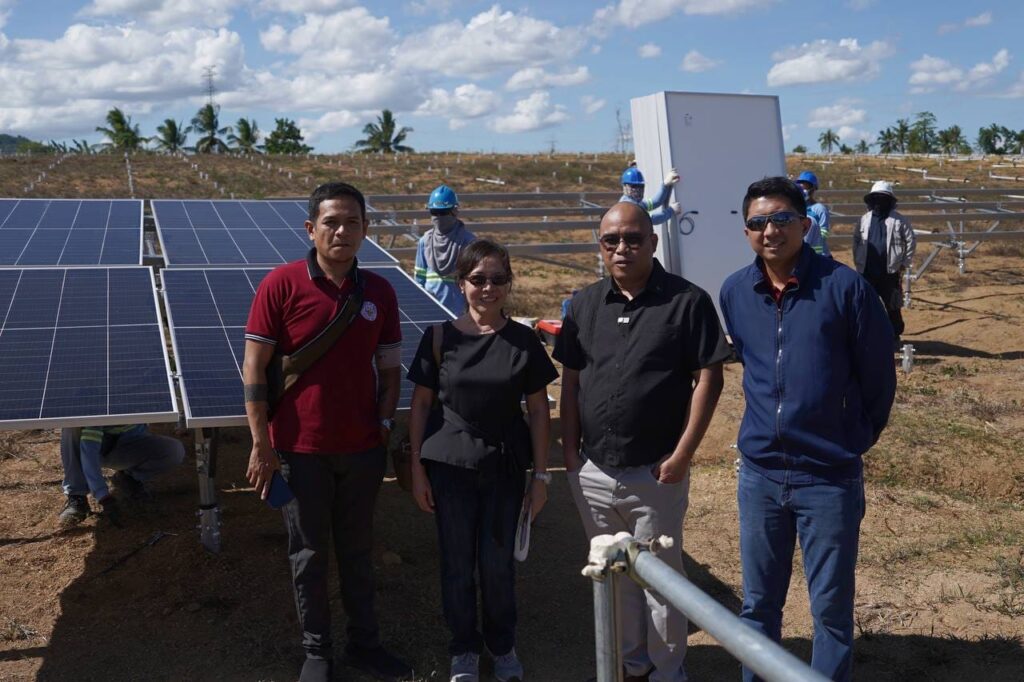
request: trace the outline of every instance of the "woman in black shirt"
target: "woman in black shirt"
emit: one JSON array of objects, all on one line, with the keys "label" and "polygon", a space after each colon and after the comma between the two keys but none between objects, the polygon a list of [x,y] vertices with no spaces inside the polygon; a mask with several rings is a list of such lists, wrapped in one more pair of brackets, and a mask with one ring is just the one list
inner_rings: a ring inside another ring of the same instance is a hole
[{"label": "woman in black shirt", "polygon": [[[558,375],[534,331],[508,318],[502,311],[513,280],[507,249],[487,240],[477,240],[464,249],[457,263],[458,282],[467,302],[467,310],[457,320],[426,329],[407,377],[415,383],[410,424],[414,497],[420,509],[435,514],[440,545],[443,611],[452,635],[449,651],[452,657],[451,681],[477,679],[480,653],[485,645],[495,660],[495,677],[500,681],[521,680],[524,671],[514,649],[516,616],[513,549],[517,522],[525,494],[535,516],[547,500],[547,454],[550,419],[545,387]],[[483,619],[481,632],[477,626],[475,571],[479,571]],[[527,441],[532,447],[533,474],[528,492],[524,490],[524,472],[530,461]],[[434,358],[433,334],[439,328],[442,334],[440,368]],[[529,418],[528,433],[520,405],[525,395]],[[428,429],[428,422],[441,422],[433,429]],[[434,406],[435,394],[441,406]]]}]

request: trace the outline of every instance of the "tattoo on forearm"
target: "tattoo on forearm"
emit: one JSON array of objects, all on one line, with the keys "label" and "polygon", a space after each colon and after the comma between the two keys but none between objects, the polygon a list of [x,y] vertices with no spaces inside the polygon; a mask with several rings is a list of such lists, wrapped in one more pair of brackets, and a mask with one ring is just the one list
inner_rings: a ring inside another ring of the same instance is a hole
[{"label": "tattoo on forearm", "polygon": [[245,402],[268,402],[268,388],[267,384],[245,384],[243,388],[244,392],[244,398]]}]

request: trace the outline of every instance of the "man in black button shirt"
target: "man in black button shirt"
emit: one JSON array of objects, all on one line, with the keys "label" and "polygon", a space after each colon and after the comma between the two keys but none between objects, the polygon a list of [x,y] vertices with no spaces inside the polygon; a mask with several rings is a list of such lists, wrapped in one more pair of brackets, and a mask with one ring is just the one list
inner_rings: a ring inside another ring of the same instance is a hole
[{"label": "man in black button shirt", "polygon": [[[707,293],[686,280],[666,272],[653,256],[658,242],[649,215],[635,204],[618,203],[603,216],[600,231],[601,254],[610,277],[588,286],[573,298],[553,355],[563,365],[561,409],[564,459],[588,537],[625,531],[642,540],[668,534],[681,544],[683,519],[688,501],[689,465],[710,421],[723,385],[722,363],[731,354],[712,302]],[[631,581],[621,581],[623,622],[621,643],[626,674],[661,682],[685,680],[686,618],[655,592],[643,590]],[[665,552],[665,561],[683,573],[681,551]]]}]

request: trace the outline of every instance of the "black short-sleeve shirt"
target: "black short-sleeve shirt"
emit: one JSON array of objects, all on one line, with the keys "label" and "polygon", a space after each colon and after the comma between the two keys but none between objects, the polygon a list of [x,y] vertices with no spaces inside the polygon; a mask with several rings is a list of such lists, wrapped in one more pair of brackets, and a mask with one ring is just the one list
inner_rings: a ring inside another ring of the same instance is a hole
[{"label": "black short-sleeve shirt", "polygon": [[598,464],[621,467],[653,464],[673,450],[682,433],[693,386],[692,372],[725,361],[731,353],[712,301],[706,292],[679,276],[666,272],[657,260],[645,290],[629,301],[608,277],[585,288],[573,298],[553,354],[566,368],[580,371],[580,414],[584,454]]},{"label": "black short-sleeve shirt", "polygon": [[[513,419],[522,419],[521,401],[525,396],[542,390],[559,375],[534,331],[510,319],[498,332],[484,335],[464,334],[448,321],[442,325],[441,367],[439,372],[433,357],[433,327],[425,331],[408,373],[410,381],[438,392],[440,402],[482,433],[499,439]],[[423,442],[420,458],[471,468],[478,468],[481,461],[495,449],[447,421]]]}]

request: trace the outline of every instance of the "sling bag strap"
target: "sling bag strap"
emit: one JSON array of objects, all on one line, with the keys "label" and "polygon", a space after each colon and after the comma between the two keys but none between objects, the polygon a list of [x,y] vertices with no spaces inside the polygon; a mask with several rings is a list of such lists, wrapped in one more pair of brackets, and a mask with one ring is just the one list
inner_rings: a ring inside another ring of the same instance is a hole
[{"label": "sling bag strap", "polygon": [[325,354],[345,333],[361,310],[364,298],[364,282],[357,269],[351,274],[355,284],[354,289],[338,313],[328,324],[323,331],[291,355],[275,354],[271,360],[267,374],[271,408],[275,406],[286,392],[293,387],[303,373]]}]

